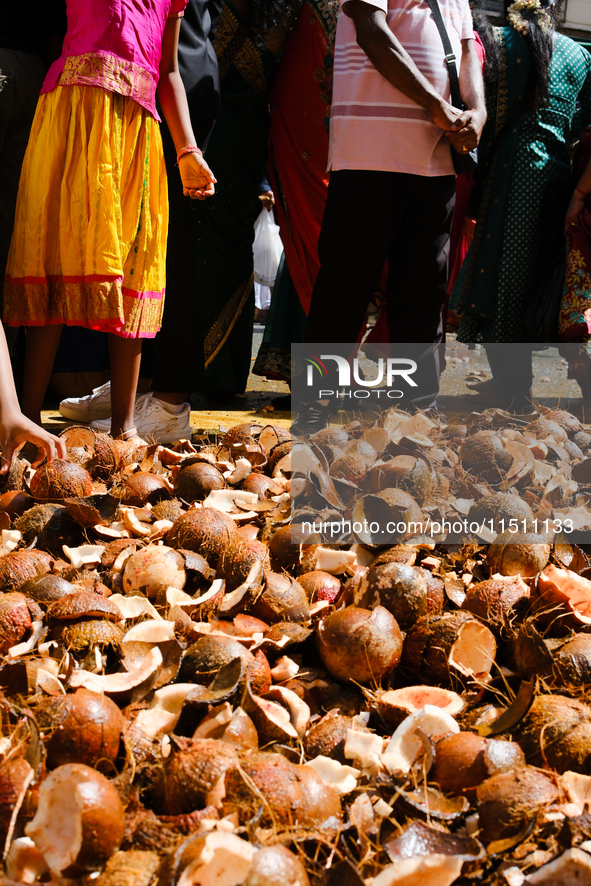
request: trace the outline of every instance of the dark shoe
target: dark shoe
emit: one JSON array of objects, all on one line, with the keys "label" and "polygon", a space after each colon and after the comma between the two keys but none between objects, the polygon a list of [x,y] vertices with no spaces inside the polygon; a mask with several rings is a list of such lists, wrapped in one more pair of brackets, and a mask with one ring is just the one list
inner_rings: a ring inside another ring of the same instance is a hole
[{"label": "dark shoe", "polygon": [[291,411],[291,393],[276,397],[271,400],[271,405],[276,409],[282,411]]},{"label": "dark shoe", "polygon": [[330,405],[324,406],[317,402],[303,403],[291,428],[291,433],[295,436],[310,436],[328,426],[330,415]]},{"label": "dark shoe", "polygon": [[591,361],[587,360],[580,360],[569,363],[567,378],[576,380],[581,390],[583,399],[587,400],[591,398]]}]

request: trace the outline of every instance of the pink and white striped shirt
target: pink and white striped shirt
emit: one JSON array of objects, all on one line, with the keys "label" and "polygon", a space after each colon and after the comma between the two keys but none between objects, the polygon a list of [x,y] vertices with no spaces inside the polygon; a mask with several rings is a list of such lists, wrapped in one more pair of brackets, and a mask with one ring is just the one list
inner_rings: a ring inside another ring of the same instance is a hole
[{"label": "pink and white striped shirt", "polygon": [[[433,123],[425,110],[389,83],[375,68],[357,43],[354,23],[341,9],[338,20],[335,49],[333,99],[330,125],[329,170],[357,169],[400,172],[428,176],[454,175],[450,145],[442,130]],[[446,101],[450,99],[449,79],[442,41],[426,0],[361,0],[386,12],[387,24],[423,74]],[[439,0],[441,11],[456,57],[459,71],[462,51],[461,40],[475,37],[468,0]]]}]

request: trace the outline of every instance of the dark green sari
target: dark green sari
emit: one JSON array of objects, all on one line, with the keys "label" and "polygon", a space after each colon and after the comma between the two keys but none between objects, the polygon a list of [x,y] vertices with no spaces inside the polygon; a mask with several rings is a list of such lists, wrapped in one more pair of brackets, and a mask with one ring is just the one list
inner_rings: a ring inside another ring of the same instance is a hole
[{"label": "dark green sari", "polygon": [[525,311],[535,293],[537,265],[544,222],[542,207],[549,183],[570,170],[570,146],[576,141],[591,115],[591,56],[571,39],[557,34],[552,60],[548,106],[527,114],[521,107],[520,99],[526,88],[529,70],[529,54],[526,42],[512,27],[493,28],[500,53],[498,88],[488,92],[488,118],[480,148],[480,156],[487,170],[478,211],[475,235],[454,289],[450,306],[462,316],[457,339],[466,342],[518,342],[526,340],[523,322]]}]

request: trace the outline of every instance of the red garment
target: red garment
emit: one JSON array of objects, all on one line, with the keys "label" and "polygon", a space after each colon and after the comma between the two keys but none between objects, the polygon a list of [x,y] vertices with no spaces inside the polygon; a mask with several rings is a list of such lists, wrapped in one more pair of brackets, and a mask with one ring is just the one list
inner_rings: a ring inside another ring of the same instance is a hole
[{"label": "red garment", "polygon": [[275,216],[280,227],[289,272],[304,311],[308,313],[312,291],[319,267],[317,246],[327,194],[328,178],[326,171],[328,152],[328,127],[330,108],[334,22],[326,19],[327,11],[321,12],[312,1],[306,0],[294,30],[286,44],[270,100],[271,114],[269,179],[276,198]]}]

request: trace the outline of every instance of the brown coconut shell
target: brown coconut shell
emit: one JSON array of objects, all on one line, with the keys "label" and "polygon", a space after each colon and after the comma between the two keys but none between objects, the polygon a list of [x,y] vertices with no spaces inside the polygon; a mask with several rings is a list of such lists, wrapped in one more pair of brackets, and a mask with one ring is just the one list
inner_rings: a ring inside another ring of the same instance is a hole
[{"label": "brown coconut shell", "polygon": [[189,503],[196,501],[203,501],[212,491],[224,488],[226,484],[223,475],[215,466],[205,462],[200,462],[183,468],[174,479],[175,494],[181,499]]},{"label": "brown coconut shell", "polygon": [[297,566],[300,562],[301,554],[301,545],[292,543],[292,526],[284,526],[274,532],[269,541],[268,545],[272,563],[274,568],[289,568]]},{"label": "brown coconut shell", "polygon": [[268,550],[266,545],[257,541],[245,542],[230,517],[212,508],[203,508],[188,511],[174,524],[167,537],[166,543],[177,549],[181,548],[200,553],[219,576],[226,579],[228,589],[232,590],[246,579],[252,567],[257,560],[268,563]]},{"label": "brown coconut shell", "polygon": [[528,823],[534,821],[542,810],[560,798],[560,791],[553,776],[545,773],[531,766],[524,766],[495,775],[481,783],[476,789],[479,820],[479,837],[486,846],[495,841],[509,839],[518,835],[524,830]]},{"label": "brown coconut shell", "polygon": [[517,575],[516,578],[500,576],[481,582],[472,583],[467,589],[466,596],[461,608],[474,614],[488,624],[491,629],[505,633],[510,631],[515,617],[529,605],[530,599],[530,589]]},{"label": "brown coconut shell", "polygon": [[557,686],[570,687],[586,687],[591,681],[591,635],[586,633],[575,634],[565,643],[553,651],[552,656],[553,675]]},{"label": "brown coconut shell", "polygon": [[83,497],[91,495],[93,490],[93,482],[91,476],[82,466],[63,459],[56,459],[38,468],[30,483],[30,490],[33,497],[39,501],[60,501],[68,498]]},{"label": "brown coconut shell", "polygon": [[371,488],[377,492],[390,488],[399,487],[409,492],[420,505],[426,504],[431,498],[436,487],[437,479],[432,467],[426,458],[409,455],[398,455],[388,461],[373,466],[369,472],[368,477]]},{"label": "brown coconut shell", "polygon": [[241,824],[245,824],[257,815],[257,826],[262,827],[273,827],[277,832],[284,829],[321,832],[325,836],[336,834],[342,819],[342,809],[339,795],[334,788],[324,785],[312,768],[293,764],[280,754],[256,752],[243,757],[240,762],[241,772],[236,769],[226,771],[224,809],[225,813],[236,813]]},{"label": "brown coconut shell", "polygon": [[143,471],[138,471],[126,479],[123,494],[123,502],[127,505],[142,507],[148,504],[155,504],[165,499],[170,498],[171,494],[167,483],[161,476]]},{"label": "brown coconut shell", "polygon": [[451,690],[440,687],[425,685],[418,685],[386,691],[378,695],[376,706],[380,719],[392,733],[409,715],[423,708],[427,704],[441,708],[444,712],[454,716],[463,709],[464,703],[460,696]]},{"label": "brown coconut shell", "polygon": [[274,495],[279,495],[285,490],[270,477],[260,473],[252,472],[241,483],[240,488],[245,491],[255,493],[261,498]]},{"label": "brown coconut shell", "polygon": [[243,886],[309,886],[309,879],[303,864],[298,857],[285,846],[279,845],[264,847],[256,852],[245,879]]},{"label": "brown coconut shell", "polygon": [[114,649],[118,648],[124,636],[124,632],[118,625],[103,619],[90,619],[67,623],[60,623],[51,633],[51,638],[59,640],[67,650],[77,653],[83,653],[96,646],[101,650],[110,647]]},{"label": "brown coconut shell", "polygon": [[427,584],[423,571],[411,566],[394,562],[384,565],[371,567],[363,578],[354,599],[355,605],[368,609],[381,605],[391,612],[402,629],[407,630],[421,617],[426,614],[428,601]]},{"label": "brown coconut shell", "polygon": [[26,597],[20,592],[8,592],[0,595],[0,655],[7,655],[10,648],[20,642],[31,627],[32,623]]},{"label": "brown coconut shell", "polygon": [[502,441],[498,435],[491,431],[479,431],[475,434],[467,437],[460,447],[459,452],[462,468],[491,483],[499,483],[512,464],[513,458],[504,448]]},{"label": "brown coconut shell", "polygon": [[457,679],[465,679],[469,674],[465,663],[470,662],[481,670],[474,672],[480,674],[479,680],[486,679],[490,671],[496,650],[496,644],[493,633],[470,613],[458,611],[447,613],[433,619],[423,619],[416,623],[405,639],[403,658],[403,664],[415,677],[431,683],[447,685]]},{"label": "brown coconut shell", "polygon": [[[124,808],[114,785],[93,768],[80,763],[58,767],[42,783],[39,790],[39,803],[35,817],[26,829],[52,869],[63,876],[70,878],[100,869],[120,846],[124,838],[125,818]],[[63,829],[63,808],[72,808],[73,793],[76,797],[76,807],[71,812],[79,819],[81,831],[79,844],[74,840],[67,840],[68,832]]]},{"label": "brown coconut shell", "polygon": [[41,604],[46,604],[54,602],[66,596],[77,592],[77,588],[71,583],[56,575],[50,574],[26,581],[21,588],[21,593]]},{"label": "brown coconut shell", "polygon": [[444,581],[441,577],[422,567],[418,567],[425,578],[427,589],[427,609],[426,616],[431,617],[441,614],[446,602],[446,597]]},{"label": "brown coconut shell", "polygon": [[123,617],[120,610],[110,599],[89,590],[81,590],[63,597],[48,606],[47,613],[49,618],[60,620],[73,620],[81,618],[102,618],[117,623],[122,621]]},{"label": "brown coconut shell", "polygon": [[391,547],[381,552],[375,558],[371,564],[372,568],[390,563],[399,563],[410,566],[415,564],[419,550],[417,545],[398,544]]},{"label": "brown coconut shell", "polygon": [[45,712],[49,719],[49,727],[52,731],[46,747],[48,768],[53,769],[67,763],[76,763],[83,759],[87,765],[109,774],[113,774],[115,761],[119,752],[121,733],[126,720],[116,704],[106,696],[81,688],[72,694],[50,699]]},{"label": "brown coconut shell", "polygon": [[342,589],[342,582],[338,577],[326,572],[318,570],[314,570],[303,574],[298,577],[298,584],[303,588],[310,603],[325,600],[333,604],[337,599]]},{"label": "brown coconut shell", "polygon": [[351,606],[333,613],[321,621],[317,633],[317,647],[325,668],[335,677],[340,680],[376,684],[393,671],[399,663],[402,651],[403,639],[399,626],[394,617],[381,605],[371,611]]},{"label": "brown coconut shell", "polygon": [[500,533],[507,529],[511,520],[517,521],[518,531],[523,533],[524,525],[526,530],[533,519],[533,514],[528,504],[517,496],[507,493],[495,493],[479,500],[471,507],[467,517],[468,523],[475,522],[481,524],[485,523],[489,529],[491,519],[493,530]]},{"label": "brown coconut shell", "polygon": [[266,658],[262,652],[256,657],[240,643],[229,636],[203,636],[187,649],[182,661],[178,677],[178,682],[192,682],[208,686],[214,679],[221,668],[237,658],[241,659],[245,667],[245,679],[249,679],[252,691],[258,695],[268,691],[271,681],[270,669]]},{"label": "brown coconut shell", "polygon": [[587,773],[591,772],[591,706],[562,695],[539,695],[534,701],[527,714],[519,724],[516,739],[522,748],[530,765],[554,769],[561,773],[570,770]]},{"label": "brown coconut shell", "polygon": [[35,504],[33,497],[24,491],[12,490],[4,493],[0,497],[0,512],[7,513],[10,519],[13,520],[21,516],[31,507]]},{"label": "brown coconut shell", "polygon": [[496,573],[506,576],[520,575],[525,578],[532,577],[543,570],[549,561],[552,546],[545,542],[544,537],[531,533],[521,534],[517,537],[513,533],[507,532],[498,536],[493,544],[489,545],[486,555],[486,562],[492,573]]},{"label": "brown coconut shell", "polygon": [[359,723],[353,721],[352,717],[344,716],[337,710],[332,710],[311,726],[303,740],[306,756],[310,759],[320,756],[330,757],[344,764],[349,763],[344,754],[345,745],[347,737],[347,731],[352,728],[362,732],[369,731]]},{"label": "brown coconut shell", "polygon": [[4,591],[17,590],[27,581],[45,574],[50,570],[53,560],[50,555],[42,551],[33,550],[31,551],[18,551],[10,553],[0,558],[0,587]]},{"label": "brown coconut shell", "polygon": [[152,513],[156,520],[168,520],[174,523],[177,520],[182,516],[185,511],[181,502],[177,499],[170,499],[158,502],[152,509]]},{"label": "brown coconut shell", "polygon": [[483,737],[470,732],[462,732],[445,737],[437,743],[434,764],[429,775],[429,780],[437,783],[443,792],[458,795],[472,795],[476,787],[489,777],[485,759],[485,754],[487,739]]},{"label": "brown coconut shell", "polygon": [[0,855],[3,856],[8,849],[14,830],[18,813],[22,805],[27,787],[32,781],[34,777],[34,771],[27,761],[22,756],[15,756],[8,760],[3,760],[0,766]]},{"label": "brown coconut shell", "polygon": [[268,570],[264,573],[265,585],[263,591],[257,598],[255,604],[249,607],[249,613],[270,625],[278,622],[291,621],[304,624],[310,620],[310,614],[307,595],[299,582],[294,581],[290,576],[273,572]]},{"label": "brown coconut shell", "polygon": [[165,814],[176,815],[190,812],[208,805],[208,797],[225,773],[238,765],[238,756],[235,748],[228,743],[214,739],[191,739],[175,737],[170,755],[164,760],[164,794],[162,800],[162,807]]}]

